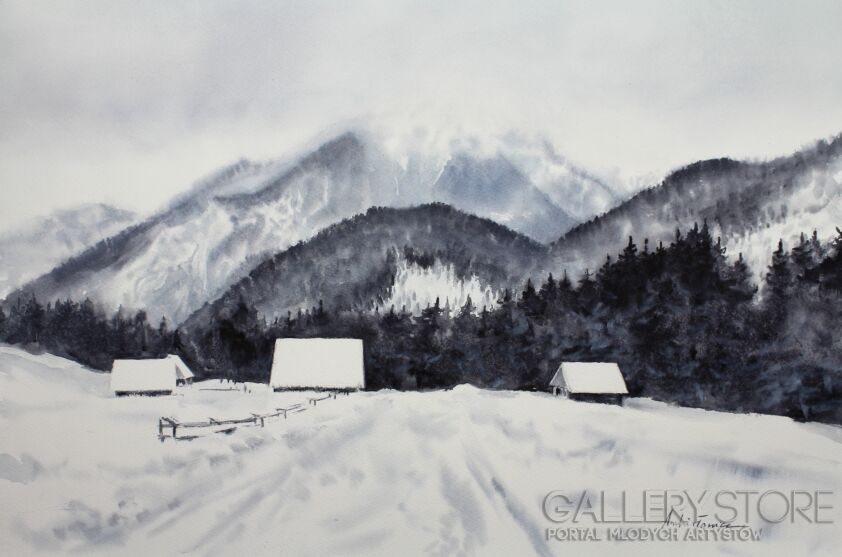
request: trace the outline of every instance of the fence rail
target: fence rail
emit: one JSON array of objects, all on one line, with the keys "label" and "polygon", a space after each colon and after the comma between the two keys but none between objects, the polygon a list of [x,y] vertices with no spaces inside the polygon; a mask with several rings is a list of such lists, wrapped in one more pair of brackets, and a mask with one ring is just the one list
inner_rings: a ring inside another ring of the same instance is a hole
[{"label": "fence rail", "polygon": [[[224,426],[232,426],[214,431],[214,433],[231,433],[239,426],[259,426],[264,427],[266,420],[280,417],[287,418],[288,414],[302,413],[308,409],[300,403],[286,407],[276,408],[274,412],[260,414],[256,413],[250,413],[250,417],[235,419],[219,419],[209,416],[207,421],[198,421],[182,422],[173,417],[160,417],[158,423],[158,438],[163,442],[165,438],[171,438],[175,440],[182,440],[195,439],[197,435],[178,437],[178,431],[182,429],[219,427]],[[336,399],[337,393],[332,392],[321,398],[312,397],[308,399],[308,405],[316,406],[318,402],[330,399]]]}]

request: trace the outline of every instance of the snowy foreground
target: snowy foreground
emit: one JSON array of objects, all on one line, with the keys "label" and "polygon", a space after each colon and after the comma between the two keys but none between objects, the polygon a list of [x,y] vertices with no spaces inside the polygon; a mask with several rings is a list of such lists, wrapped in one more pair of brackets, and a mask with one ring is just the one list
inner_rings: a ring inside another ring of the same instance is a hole
[{"label": "snowy foreground", "polygon": [[[271,393],[263,385],[250,385],[252,392],[211,390],[228,386],[215,382],[199,383],[166,398],[113,398],[108,391],[108,377],[57,357],[0,346],[0,555],[59,554],[98,555],[514,555],[668,555],[833,555],[842,544],[842,520],[838,495],[842,490],[842,430],[831,426],[800,424],[778,417],[728,414],[674,408],[648,401],[630,401],[625,408],[565,401],[543,394],[481,391],[467,386],[437,393],[358,393],[308,406],[309,393]],[[833,524],[784,521],[777,525],[760,522],[750,513],[750,526],[762,529],[760,541],[721,540],[641,541],[606,540],[603,525],[597,525],[598,541],[562,541],[546,534],[551,529],[594,526],[592,522],[555,523],[545,515],[543,501],[551,492],[579,493],[583,491],[639,494],[645,490],[685,490],[694,495],[710,490],[835,492],[824,501],[835,508],[821,511]],[[265,427],[241,427],[229,434],[212,434],[189,441],[158,440],[157,421],[161,415],[183,420],[242,417],[301,402],[307,410],[267,422]]]}]

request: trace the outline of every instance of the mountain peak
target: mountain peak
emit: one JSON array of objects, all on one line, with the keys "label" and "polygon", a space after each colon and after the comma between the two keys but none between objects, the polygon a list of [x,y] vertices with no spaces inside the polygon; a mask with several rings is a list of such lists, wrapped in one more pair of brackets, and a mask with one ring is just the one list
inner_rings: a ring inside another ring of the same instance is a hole
[{"label": "mountain peak", "polygon": [[[526,149],[511,137],[498,143],[501,149],[489,150],[471,139],[447,141],[447,157],[430,147],[438,140],[425,132],[415,134],[401,157],[395,157],[391,141],[364,127],[346,129],[305,151],[263,162],[241,159],[205,178],[165,210],[99,244],[29,284],[25,288],[42,299],[95,297],[107,308],[145,308],[153,318],[163,315],[178,323],[203,303],[215,298],[271,254],[314,237],[320,230],[374,207],[407,207],[438,201],[495,221],[539,241],[553,240],[577,222],[566,210],[590,215],[594,205],[577,201],[602,195],[594,182],[561,169],[558,161],[546,161],[545,149]],[[541,175],[535,168],[552,169]]]}]

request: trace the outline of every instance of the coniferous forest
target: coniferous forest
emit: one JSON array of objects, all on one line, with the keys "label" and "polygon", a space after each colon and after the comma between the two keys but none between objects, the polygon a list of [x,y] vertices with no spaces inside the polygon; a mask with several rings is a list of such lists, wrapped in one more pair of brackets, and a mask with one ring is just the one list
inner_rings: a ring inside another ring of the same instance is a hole
[{"label": "coniferous forest", "polygon": [[177,353],[190,363],[200,377],[223,377],[241,381],[267,381],[276,337],[352,337],[364,339],[367,389],[441,389],[464,383],[495,389],[543,389],[561,361],[618,361],[632,394],[689,406],[732,411],[781,414],[799,419],[842,423],[842,338],[836,330],[842,319],[842,231],[828,244],[812,234],[789,249],[779,242],[762,283],[756,286],[741,255],[727,254],[705,224],[677,232],[670,245],[637,244],[632,237],[617,255],[607,255],[604,264],[571,282],[564,271],[504,292],[494,307],[476,307],[470,299],[461,307],[449,307],[438,300],[413,316],[405,308],[338,310],[320,304],[268,322],[243,300],[232,312],[190,332],[171,329],[165,320],[153,325],[143,311],[106,316],[90,301],[20,299],[0,315],[0,341],[36,346],[106,371],[114,358],[142,358]]}]

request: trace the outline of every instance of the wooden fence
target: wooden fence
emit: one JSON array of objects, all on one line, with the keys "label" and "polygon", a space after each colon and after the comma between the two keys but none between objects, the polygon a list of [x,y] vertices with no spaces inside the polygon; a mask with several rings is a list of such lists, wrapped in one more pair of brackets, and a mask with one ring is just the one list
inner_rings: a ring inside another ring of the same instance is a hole
[{"label": "wooden fence", "polygon": [[[183,422],[171,417],[160,417],[158,424],[158,436],[162,442],[168,437],[177,440],[187,440],[194,439],[200,435],[178,435],[179,430],[198,428],[219,428],[210,433],[230,433],[240,426],[265,426],[266,420],[282,417],[286,419],[288,415],[303,412],[308,409],[299,403],[285,408],[277,408],[272,412],[262,414],[250,413],[250,417],[235,419],[218,419],[210,417],[206,421]],[[337,392],[330,392],[322,397],[308,397],[308,405],[316,406],[318,402],[337,398]],[[347,395],[349,393],[340,391],[339,393]]]}]

